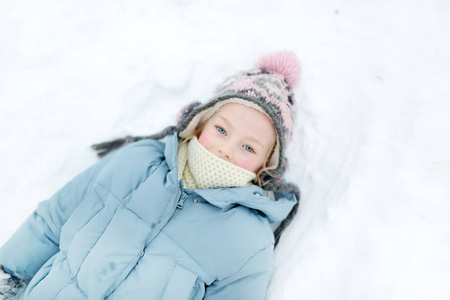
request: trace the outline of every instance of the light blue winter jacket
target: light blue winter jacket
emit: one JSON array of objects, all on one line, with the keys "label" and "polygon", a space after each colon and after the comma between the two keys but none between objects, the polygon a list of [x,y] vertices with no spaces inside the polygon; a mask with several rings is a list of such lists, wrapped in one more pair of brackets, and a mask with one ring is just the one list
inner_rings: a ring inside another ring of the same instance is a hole
[{"label": "light blue winter jacket", "polygon": [[108,156],[75,178],[48,200],[40,203],[37,209],[0,250],[0,264],[19,278],[32,278],[23,299],[111,299],[175,299],[264,299],[267,284],[271,274],[274,238],[268,222],[283,220],[297,200],[293,194],[276,193],[277,202],[263,196],[263,190],[256,186],[240,188],[208,189],[182,189],[182,181],[178,181],[176,156],[178,145],[176,134],[167,138],[167,143],[151,140],[143,140],[125,147]]}]

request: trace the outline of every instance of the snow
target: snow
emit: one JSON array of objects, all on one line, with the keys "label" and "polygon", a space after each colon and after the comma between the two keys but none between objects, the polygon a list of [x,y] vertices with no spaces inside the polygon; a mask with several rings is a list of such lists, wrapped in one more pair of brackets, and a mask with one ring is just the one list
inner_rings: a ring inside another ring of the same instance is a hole
[{"label": "snow", "polygon": [[298,184],[302,191],[302,202],[298,215],[285,233],[275,253],[274,272],[268,291],[268,299],[450,299],[450,221],[449,217],[450,166],[450,2],[443,0],[350,1],[346,0],[214,1],[182,0],[154,1],[6,1],[0,2],[0,86],[0,245],[4,243],[43,199],[47,198],[78,173],[98,160],[88,145],[129,134],[142,135],[151,134],[173,123],[179,108],[194,100],[207,101],[217,83],[241,69],[250,69],[262,55],[280,49],[293,50],[302,61],[302,81],[296,92],[299,109],[296,132],[289,151],[291,170],[288,178]]}]

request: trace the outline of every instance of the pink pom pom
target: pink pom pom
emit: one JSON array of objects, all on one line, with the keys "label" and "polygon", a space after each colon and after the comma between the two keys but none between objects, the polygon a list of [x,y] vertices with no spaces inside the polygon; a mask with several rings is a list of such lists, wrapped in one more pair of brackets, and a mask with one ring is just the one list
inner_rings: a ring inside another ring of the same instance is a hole
[{"label": "pink pom pom", "polygon": [[285,51],[278,51],[265,56],[261,58],[257,64],[257,68],[263,69],[269,72],[273,72],[284,76],[287,82],[290,87],[295,88],[300,80],[300,75],[301,71],[300,64],[296,56],[293,52]]}]

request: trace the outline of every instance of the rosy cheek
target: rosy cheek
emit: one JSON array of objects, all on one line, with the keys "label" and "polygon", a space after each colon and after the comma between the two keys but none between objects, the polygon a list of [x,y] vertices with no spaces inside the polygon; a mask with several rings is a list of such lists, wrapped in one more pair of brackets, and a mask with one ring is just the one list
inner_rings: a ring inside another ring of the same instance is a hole
[{"label": "rosy cheek", "polygon": [[202,133],[198,139],[199,143],[205,148],[208,149],[210,146],[212,142],[210,137],[207,133],[203,132]]},{"label": "rosy cheek", "polygon": [[237,164],[236,165],[244,169],[249,171],[254,172],[256,168],[255,162],[254,162],[250,160],[244,160],[237,162]]}]

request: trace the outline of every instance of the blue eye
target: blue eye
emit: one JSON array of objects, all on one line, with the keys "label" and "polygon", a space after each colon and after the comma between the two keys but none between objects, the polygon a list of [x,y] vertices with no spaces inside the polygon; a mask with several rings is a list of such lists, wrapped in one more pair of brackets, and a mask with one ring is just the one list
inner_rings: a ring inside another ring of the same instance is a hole
[{"label": "blue eye", "polygon": [[245,150],[251,153],[255,152],[254,151],[253,148],[249,147],[251,146],[245,145],[243,146]]},{"label": "blue eye", "polygon": [[226,135],[226,131],[222,128],[218,126],[216,127],[219,133]]}]

